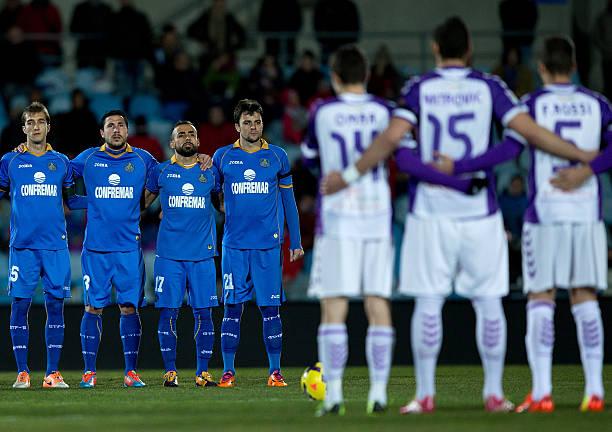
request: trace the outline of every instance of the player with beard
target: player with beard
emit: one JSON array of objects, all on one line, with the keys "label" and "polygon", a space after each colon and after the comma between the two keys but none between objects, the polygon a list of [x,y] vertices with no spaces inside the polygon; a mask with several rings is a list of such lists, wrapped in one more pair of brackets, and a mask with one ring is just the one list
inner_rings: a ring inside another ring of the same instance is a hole
[{"label": "player with beard", "polygon": [[140,220],[141,200],[146,180],[157,164],[156,160],[144,150],[130,146],[127,142],[128,132],[128,118],[122,110],[112,110],[103,115],[100,126],[100,134],[104,141],[102,146],[87,149],[71,161],[75,177],[82,177],[87,191],[87,202],[88,218],[82,255],[82,265],[85,309],[80,332],[85,368],[80,388],[93,388],[96,384],[96,359],[102,332],[102,309],[111,303],[111,289],[115,286],[117,302],[121,311],[120,329],[125,361],[124,387],[141,387],[145,385],[135,371],[136,367],[141,334],[141,326],[138,309],[144,302],[144,266],[141,247]]},{"label": "player with beard", "polygon": [[217,184],[214,168],[203,171],[199,169],[197,152],[199,142],[195,126],[190,121],[179,121],[174,126],[170,143],[174,153],[171,159],[155,167],[148,178],[145,193],[145,204],[147,208],[159,195],[163,215],[157,239],[157,247],[154,271],[156,300],[155,305],[160,311],[158,334],[161,352],[165,370],[163,385],[167,387],[178,387],[176,360],[177,334],[175,327],[186,289],[188,293],[188,303],[192,308],[195,322],[194,337],[196,345],[197,367],[194,384],[199,387],[217,386],[207,369],[212,354],[215,334],[212,318],[212,307],[218,306],[216,287],[216,272],[214,258],[217,254],[215,220],[210,198],[211,191],[216,188]]},{"label": "player with beard", "polygon": [[298,211],[293,193],[291,172],[287,155],[282,148],[269,144],[262,138],[263,128],[263,109],[257,101],[246,99],[239,101],[234,111],[235,130],[241,135],[237,141],[216,151],[213,157],[213,166],[219,173],[221,190],[224,198],[225,220],[222,254],[222,267],[225,311],[221,329],[221,342],[224,366],[224,373],[219,383],[219,387],[233,387],[235,382],[234,360],[240,336],[240,322],[244,303],[256,295],[256,300],[262,315],[264,342],[269,361],[269,371],[268,386],[278,387],[287,385],[280,371],[280,362],[282,343],[282,326],[279,311],[279,307],[284,298],[281,285],[281,250],[285,219],[286,217],[290,238],[290,260],[293,261],[303,256],[300,236]]}]

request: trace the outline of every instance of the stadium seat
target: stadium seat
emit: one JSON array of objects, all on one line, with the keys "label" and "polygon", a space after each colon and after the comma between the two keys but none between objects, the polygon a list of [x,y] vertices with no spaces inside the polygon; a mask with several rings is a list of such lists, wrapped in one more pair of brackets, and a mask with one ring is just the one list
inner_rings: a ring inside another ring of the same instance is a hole
[{"label": "stadium seat", "polygon": [[161,117],[162,107],[157,97],[151,94],[138,94],[131,98],[128,109],[130,117],[134,118],[138,116],[144,116],[149,121],[160,118]]},{"label": "stadium seat", "polygon": [[178,101],[174,102],[167,102],[162,105],[162,117],[174,123],[184,118],[184,115],[188,108],[188,102],[183,102]]},{"label": "stadium seat", "polygon": [[43,71],[36,79],[35,83],[37,87],[41,89],[46,97],[50,98],[57,95],[68,93],[70,89],[69,87],[70,79],[66,73],[62,70],[57,68],[51,68]]},{"label": "stadium seat", "polygon": [[59,94],[52,97],[49,102],[48,106],[49,114],[54,115],[64,113],[70,111],[71,107],[71,102],[70,95],[66,93],[62,94]]},{"label": "stadium seat", "polygon": [[123,104],[121,99],[117,96],[112,94],[104,93],[100,93],[98,94],[92,94],[90,97],[90,108],[97,118],[101,118],[103,114],[110,110],[119,109],[123,109]]}]

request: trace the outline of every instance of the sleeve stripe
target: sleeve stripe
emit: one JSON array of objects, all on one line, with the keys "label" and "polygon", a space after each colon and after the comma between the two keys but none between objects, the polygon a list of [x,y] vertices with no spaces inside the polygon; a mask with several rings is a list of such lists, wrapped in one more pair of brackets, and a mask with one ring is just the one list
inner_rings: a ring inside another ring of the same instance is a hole
[{"label": "sleeve stripe", "polygon": [[404,108],[396,108],[393,112],[393,116],[401,118],[409,122],[414,125],[417,125],[418,121],[416,115],[412,112]]},{"label": "sleeve stripe", "polygon": [[317,150],[310,148],[306,143],[302,143],[300,147],[303,156],[307,159],[312,159],[317,158],[319,154]]},{"label": "sleeve stripe", "polygon": [[292,184],[288,185],[284,185],[280,184],[279,187],[282,188],[289,189],[293,187],[293,185]]},{"label": "sleeve stripe", "polygon": [[507,111],[504,115],[502,119],[502,123],[504,127],[507,127],[508,123],[515,117],[519,114],[522,113],[526,113],[528,112],[528,108],[524,105],[518,105],[513,108]]},{"label": "sleeve stripe", "polygon": [[510,129],[506,129],[504,132],[504,136],[506,136],[514,139],[520,143],[524,145],[528,144],[526,139],[521,135],[515,131]]}]

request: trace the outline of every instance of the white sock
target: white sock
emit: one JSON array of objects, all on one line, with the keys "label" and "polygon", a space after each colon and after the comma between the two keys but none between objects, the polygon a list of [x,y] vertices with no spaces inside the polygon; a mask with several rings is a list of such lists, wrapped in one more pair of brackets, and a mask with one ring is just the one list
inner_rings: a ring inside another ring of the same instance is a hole
[{"label": "white sock", "polygon": [[415,307],[412,318],[411,327],[411,331],[412,349],[415,367],[416,391],[416,398],[420,400],[427,396],[435,396],[435,372],[438,355],[441,347],[443,334],[441,311],[444,303],[444,298],[440,297],[422,297],[415,299]]},{"label": "white sock", "polygon": [[498,398],[503,398],[502,382],[506,350],[506,339],[507,335],[506,320],[501,302],[501,298],[495,297],[491,298],[485,298],[473,299],[472,302],[476,315],[476,340],[484,372],[483,398],[486,399],[490,396],[494,396]]},{"label": "white sock", "polygon": [[366,338],[366,354],[369,371],[370,385],[368,401],[376,401],[387,406],[387,385],[389,377],[393,353],[393,346],[395,338],[395,333],[393,328],[389,326],[369,326]]},{"label": "white sock", "polygon": [[324,402],[326,407],[330,408],[335,404],[343,402],[342,379],[348,355],[348,338],[345,324],[320,324],[318,331],[318,336],[319,358],[323,365],[323,373],[326,384],[326,396]]},{"label": "white sock", "polygon": [[548,301],[536,300],[532,300],[527,303],[527,332],[525,338],[525,342],[527,354],[532,376],[532,396],[533,400],[538,401],[552,393],[552,382],[551,378],[552,358],[555,334],[554,323],[554,318],[555,304]]},{"label": "white sock", "polygon": [[603,347],[603,327],[600,309],[597,300],[591,300],[572,306],[572,311],[576,324],[578,339],[585,378],[585,395],[589,396],[596,395],[603,398],[604,394],[602,379]]}]

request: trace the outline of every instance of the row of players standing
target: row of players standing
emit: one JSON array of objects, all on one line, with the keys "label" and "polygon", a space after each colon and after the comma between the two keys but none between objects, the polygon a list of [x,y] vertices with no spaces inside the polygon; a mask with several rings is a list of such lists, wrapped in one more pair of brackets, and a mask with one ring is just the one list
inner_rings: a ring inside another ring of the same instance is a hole
[{"label": "row of players standing", "polygon": [[[510,412],[516,408],[504,395],[502,383],[506,345],[506,321],[501,300],[508,292],[508,250],[496,198],[492,166],[515,157],[527,143],[531,152],[530,197],[523,237],[524,292],[528,295],[526,347],[532,375],[532,390],[516,411],[553,411],[551,376],[556,288],[568,289],[576,325],[585,381],[581,411],[603,411],[604,391],[602,383],[603,327],[596,292],[607,288],[607,246],[601,211],[601,191],[596,175],[612,167],[612,111],[608,101],[598,94],[570,83],[575,64],[573,42],[561,36],[545,40],[538,69],[546,86],[519,102],[501,80],[470,68],[471,46],[469,31],[461,19],[453,16],[434,30],[432,47],[438,68],[406,83],[399,108],[365,93],[366,60],[355,46],[339,49],[332,64],[332,82],[339,97],[318,104],[311,116],[307,140],[302,147],[304,156],[321,164],[323,197],[318,235],[315,239],[311,292],[321,299],[321,323],[318,330],[318,348],[328,392],[316,415],[344,414],[342,379],[348,353],[346,318],[349,297],[364,294],[367,319],[366,353],[370,374],[367,412],[383,412],[387,406],[386,388],[391,365],[394,336],[388,301],[392,284],[391,208],[388,185],[384,173],[384,160],[395,152],[398,168],[411,174],[409,189],[409,208],[401,254],[399,292],[416,298],[411,324],[411,339],[416,379],[416,397],[399,411],[403,414],[425,413],[435,410],[435,369],[442,341],[442,309],[445,297],[453,291],[471,300],[476,314],[476,340],[484,371],[483,402],[487,412]],[[504,126],[504,141],[493,148],[491,140],[494,120]],[[598,156],[602,141],[609,146]]]},{"label": "row of players standing", "polygon": [[[287,155],[283,150],[263,140],[263,111],[258,102],[246,99],[239,102],[234,111],[235,126],[241,137],[236,142],[218,150],[212,158],[197,154],[199,143],[195,126],[189,121],[178,122],[173,129],[170,146],[175,152],[170,160],[159,165],[148,152],[128,145],[128,118],[122,111],[110,111],[101,118],[100,132],[105,144],[84,151],[72,160],[52,149],[45,141],[51,122],[46,106],[36,102],[25,109],[22,118],[26,142],[24,151],[5,154],[0,163],[0,190],[10,195],[12,201],[9,264],[9,294],[12,298],[10,330],[18,372],[13,388],[30,388],[30,371],[27,364],[29,331],[28,312],[34,291],[42,278],[47,316],[46,328],[47,364],[43,388],[68,388],[58,369],[64,335],[63,300],[70,295],[70,266],[63,201],[72,209],[88,209],[88,218],[82,256],[82,266],[85,310],[80,329],[84,368],[80,388],[91,388],[97,384],[96,359],[102,332],[102,312],[111,302],[111,291],[114,286],[120,311],[120,331],[125,360],[124,386],[141,388],[145,385],[136,371],[139,345],[142,332],[138,309],[144,302],[144,269],[139,230],[141,203],[146,207],[160,195],[163,217],[158,238],[155,277],[156,306],[160,309],[158,334],[165,368],[164,386],[178,386],[176,362],[176,320],[188,285],[188,298],[194,314],[197,358],[196,386],[217,386],[208,371],[215,336],[211,308],[218,305],[214,259],[216,255],[216,232],[210,194],[222,195],[226,219],[222,262],[225,314],[221,328],[224,374],[219,385],[227,388],[235,384],[234,358],[238,344],[243,303],[255,296],[263,318],[264,341],[270,364],[269,386],[286,386],[280,367],[282,331],[279,307],[283,299],[281,285],[281,249],[285,220],[289,229],[292,261],[302,256],[298,212],[293,194],[291,173]],[[88,194],[84,196],[75,195],[74,177],[82,177]],[[257,221],[258,229],[252,230],[252,221]]]}]

